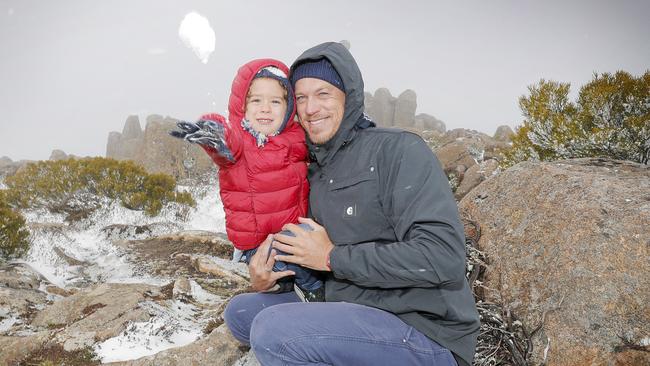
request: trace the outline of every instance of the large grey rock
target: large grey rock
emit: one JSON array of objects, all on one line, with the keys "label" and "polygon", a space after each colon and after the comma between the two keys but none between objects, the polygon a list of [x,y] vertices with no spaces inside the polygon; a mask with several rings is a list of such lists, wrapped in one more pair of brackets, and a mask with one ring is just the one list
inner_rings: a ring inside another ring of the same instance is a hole
[{"label": "large grey rock", "polygon": [[513,130],[507,125],[503,125],[498,127],[495,133],[494,138],[495,140],[508,142],[514,134]]},{"label": "large grey rock", "polygon": [[512,316],[521,320],[530,333],[539,325],[541,330],[533,334],[532,364],[565,365],[605,365],[610,364],[633,365],[650,364],[650,268],[650,167],[634,163],[602,159],[576,159],[553,162],[527,162],[521,163],[480,184],[465,196],[459,206],[462,215],[479,223],[483,229],[478,246],[487,255],[488,265],[484,280],[486,301],[501,303]]},{"label": "large grey rock", "polygon": [[22,360],[29,355],[45,347],[52,335],[53,331],[43,331],[25,336],[0,336],[0,365],[20,365]]},{"label": "large grey rock", "polygon": [[140,139],[144,137],[144,134],[141,127],[138,116],[130,115],[127,119],[123,128],[122,134],[122,138],[125,140],[136,139]]},{"label": "large grey rock", "polygon": [[109,365],[118,366],[164,366],[187,365],[218,366],[227,366],[232,365],[244,356],[244,351],[240,343],[230,334],[225,325],[221,325],[211,332],[207,337],[185,346],[166,350],[153,355],[130,361],[110,363]]},{"label": "large grey rock", "polygon": [[442,146],[435,150],[435,153],[439,160],[443,168],[446,172],[459,170],[458,167],[461,166],[460,170],[463,172],[474,165],[478,164],[479,160],[482,161],[479,157],[479,152],[473,152],[481,148],[479,146],[467,144],[461,141],[453,141]]},{"label": "large grey rock", "polygon": [[61,328],[56,334],[53,343],[62,344],[66,351],[77,350],[118,335],[123,331],[130,322],[147,321],[150,317],[147,310],[139,307],[139,303],[160,293],[159,287],[142,284],[100,284],[83,290],[56,302],[37,314],[31,324],[42,329]]},{"label": "large grey rock", "polygon": [[370,109],[368,113],[371,117],[379,126],[390,127],[394,126],[395,104],[396,97],[395,99],[387,88],[378,88],[373,97],[372,109]]},{"label": "large grey rock", "polygon": [[113,131],[112,130],[109,134],[107,143],[106,148],[106,157],[120,160],[125,159],[121,154],[121,133]]},{"label": "large grey rock", "polygon": [[0,167],[3,167],[12,163],[13,162],[12,159],[6,156],[2,156],[1,158],[0,156]]},{"label": "large grey rock", "polygon": [[51,154],[48,160],[56,161],[61,160],[65,160],[69,157],[68,156],[64,151],[57,149],[56,149],[51,152]]},{"label": "large grey rock", "polygon": [[417,107],[417,98],[416,94],[413,90],[407,89],[399,95],[395,102],[395,107],[393,121],[392,125],[399,127],[415,127],[415,114]]},{"label": "large grey rock", "polygon": [[173,118],[154,114],[147,117],[144,133],[142,130],[137,116],[129,116],[123,128],[123,132],[109,132],[106,153],[106,157],[122,160],[132,160],[141,165],[150,173],[163,173],[171,175],[177,178],[188,178],[201,176],[214,171],[214,164],[204,151],[198,146],[169,136],[169,131],[175,129],[177,120]]},{"label": "large grey rock", "polygon": [[456,199],[460,201],[463,197],[475,187],[498,172],[498,162],[493,159],[488,159],[490,160],[483,161],[475,165],[473,165],[463,172],[463,178],[454,193]]},{"label": "large grey rock", "polygon": [[415,116],[414,119],[415,127],[424,130],[428,130],[437,132],[443,135],[446,131],[446,126],[444,122],[440,120],[435,117],[425,113],[422,113]]},{"label": "large grey rock", "polygon": [[183,276],[191,278],[201,275],[192,260],[199,255],[209,255],[228,259],[232,258],[233,247],[223,234],[200,231],[193,232],[183,232],[171,235],[166,235],[140,240],[127,240],[114,242],[114,244],[123,249],[130,262],[139,264],[139,271],[154,276],[176,278]]},{"label": "large grey rock", "polygon": [[40,290],[42,284],[49,284],[43,277],[26,264],[6,264],[0,264],[0,333],[16,331],[28,326],[35,314],[46,306],[48,299],[47,293]]}]

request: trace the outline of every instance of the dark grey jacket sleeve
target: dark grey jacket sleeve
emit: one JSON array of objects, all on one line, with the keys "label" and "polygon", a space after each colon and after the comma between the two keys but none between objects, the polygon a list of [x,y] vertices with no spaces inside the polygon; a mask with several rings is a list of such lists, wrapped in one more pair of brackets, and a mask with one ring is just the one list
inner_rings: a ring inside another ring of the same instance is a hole
[{"label": "dark grey jacket sleeve", "polygon": [[416,287],[435,287],[454,284],[465,280],[465,252],[463,228],[459,218],[457,207],[446,177],[435,155],[419,136],[404,132],[398,138],[386,143],[377,157],[379,194],[384,213],[393,227],[398,241],[391,243],[369,242],[335,247],[331,254],[331,267],[336,278],[349,280],[360,286],[387,288]]}]

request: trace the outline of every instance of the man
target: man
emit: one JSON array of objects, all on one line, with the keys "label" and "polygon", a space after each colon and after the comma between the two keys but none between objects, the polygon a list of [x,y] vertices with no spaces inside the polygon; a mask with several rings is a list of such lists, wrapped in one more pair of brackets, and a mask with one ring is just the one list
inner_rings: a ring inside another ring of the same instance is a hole
[{"label": "man", "polygon": [[326,303],[301,303],[293,293],[272,294],[268,293],[246,294],[235,297],[225,312],[226,323],[241,342],[250,343],[258,359],[263,365],[290,364],[377,365],[471,365],[479,329],[478,315],[465,275],[465,254],[463,228],[446,178],[435,156],[419,136],[405,131],[376,128],[364,114],[363,81],[356,62],[345,47],[337,43],[325,43],[305,51],[291,67],[291,80],[295,88],[299,120],[306,132],[312,161],[309,168],[311,219],[300,219],[300,223],[309,225],[315,230],[309,231],[292,224],[284,226],[296,236],[276,235],[263,243],[261,248],[273,247],[288,254],[254,257],[249,268],[253,287],[260,291],[268,290],[281,278],[292,273],[269,272],[275,259],[295,263],[325,273]]}]

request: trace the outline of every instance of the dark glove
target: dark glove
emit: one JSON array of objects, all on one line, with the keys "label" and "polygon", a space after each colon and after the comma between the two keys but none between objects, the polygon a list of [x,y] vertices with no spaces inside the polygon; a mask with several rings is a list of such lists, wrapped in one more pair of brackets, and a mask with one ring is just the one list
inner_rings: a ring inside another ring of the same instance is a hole
[{"label": "dark glove", "polygon": [[177,123],[177,127],[181,130],[173,130],[169,132],[171,136],[182,139],[192,143],[214,148],[223,156],[230,161],[234,161],[234,158],[224,139],[225,131],[223,125],[214,122],[209,120],[199,120],[197,123],[191,122],[181,121]]}]

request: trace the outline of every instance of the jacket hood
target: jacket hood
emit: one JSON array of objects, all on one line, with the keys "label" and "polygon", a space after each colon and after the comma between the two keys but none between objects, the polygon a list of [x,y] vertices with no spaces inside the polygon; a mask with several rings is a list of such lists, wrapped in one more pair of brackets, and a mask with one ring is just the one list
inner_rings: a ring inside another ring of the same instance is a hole
[{"label": "jacket hood", "polygon": [[329,61],[342,79],[345,93],[345,103],[343,119],[338,130],[332,138],[326,143],[317,147],[307,137],[310,150],[320,165],[326,164],[333,156],[340,147],[353,138],[355,126],[361,121],[365,121],[365,127],[369,127],[367,121],[362,119],[364,108],[364,84],[360,70],[355,60],[349,51],[342,44],[335,42],[327,42],[306,50],[302,55],[300,55],[292,65],[290,71],[290,75],[292,75],[297,66],[304,62],[315,61],[325,58]]},{"label": "jacket hood", "polygon": [[[290,71],[287,66],[280,61],[273,59],[257,59],[249,62],[240,67],[232,83],[228,107],[229,113],[229,121],[239,128],[241,128],[241,122],[245,115],[246,97],[251,84],[256,75],[261,69],[271,66],[278,68],[288,76]],[[285,130],[294,123],[295,110],[295,95],[291,87],[290,83],[288,83],[287,97],[288,99],[287,107],[288,109],[281,129]]]}]

